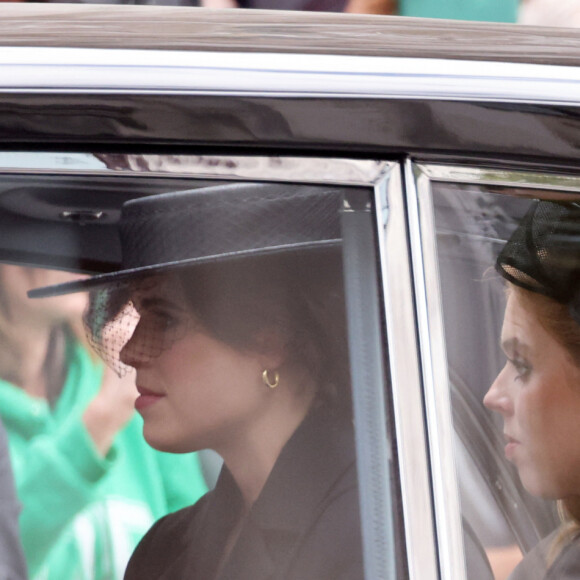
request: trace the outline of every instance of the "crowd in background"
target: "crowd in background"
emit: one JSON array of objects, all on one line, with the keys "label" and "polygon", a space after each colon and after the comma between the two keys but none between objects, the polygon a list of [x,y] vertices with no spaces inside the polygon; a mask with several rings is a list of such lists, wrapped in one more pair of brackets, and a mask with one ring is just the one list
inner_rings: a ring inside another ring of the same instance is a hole
[{"label": "crowd in background", "polygon": [[36,2],[59,3],[100,4],[129,4],[204,7],[212,9],[248,9],[289,10],[367,14],[394,15],[413,17],[436,18],[476,21],[519,23],[528,25],[573,27],[580,24],[580,0],[394,0],[0,0],[0,2]]}]

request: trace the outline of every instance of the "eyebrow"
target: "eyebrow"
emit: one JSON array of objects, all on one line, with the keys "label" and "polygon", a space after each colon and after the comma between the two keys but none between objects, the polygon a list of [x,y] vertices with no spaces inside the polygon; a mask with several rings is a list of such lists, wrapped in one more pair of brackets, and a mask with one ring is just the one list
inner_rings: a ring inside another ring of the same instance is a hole
[{"label": "eyebrow", "polygon": [[512,337],[501,342],[501,347],[505,354],[508,355],[513,356],[513,354],[518,352],[524,354],[528,350],[528,346],[520,341],[517,337]]}]

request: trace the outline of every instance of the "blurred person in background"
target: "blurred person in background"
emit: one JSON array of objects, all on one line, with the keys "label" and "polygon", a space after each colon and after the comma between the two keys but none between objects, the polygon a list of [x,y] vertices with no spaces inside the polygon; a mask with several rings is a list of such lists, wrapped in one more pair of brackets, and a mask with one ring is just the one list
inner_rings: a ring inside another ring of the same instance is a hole
[{"label": "blurred person in background", "polygon": [[21,507],[16,494],[13,477],[13,473],[10,460],[7,435],[4,426],[0,421],[0,577],[4,580],[24,580],[28,578],[26,565],[19,535],[18,520]]},{"label": "blurred person in background", "polygon": [[519,0],[398,0],[398,14],[402,16],[449,19],[473,21],[502,22],[514,23],[516,20]]},{"label": "blurred person in background", "polygon": [[200,5],[204,7],[215,9],[230,8],[243,8],[289,10],[315,11],[326,12],[342,12],[376,14],[396,14],[397,10],[397,0],[200,0]]},{"label": "blurred person in background", "polygon": [[340,12],[378,14],[396,14],[398,0],[0,0],[0,2],[28,2],[67,3],[143,5],[184,6],[204,7],[212,9],[247,8],[277,10],[293,10],[331,12]]},{"label": "blurred person in background", "polygon": [[199,0],[19,0],[22,1],[43,2],[50,3],[69,3],[96,4],[94,5],[103,4],[141,5],[151,5],[174,6],[192,6],[196,7],[200,5]]},{"label": "blurred person in background", "polygon": [[553,0],[523,0],[521,3],[518,16],[518,22],[522,24],[541,26],[572,27],[576,27],[580,26],[580,0],[560,0],[556,2]]},{"label": "blurred person in background", "polygon": [[146,444],[142,436],[142,419],[135,413],[134,402],[137,395],[131,375],[122,380],[94,360],[83,344],[81,316],[86,304],[86,296],[78,295],[41,301],[28,300],[25,292],[39,284],[74,279],[74,275],[62,272],[0,264],[0,414],[7,431],[18,496],[22,505],[20,520],[21,537],[31,578],[46,580],[114,580],[122,578],[130,554],[144,533],[158,517],[194,502],[207,490],[196,455],[170,455],[155,451]]}]

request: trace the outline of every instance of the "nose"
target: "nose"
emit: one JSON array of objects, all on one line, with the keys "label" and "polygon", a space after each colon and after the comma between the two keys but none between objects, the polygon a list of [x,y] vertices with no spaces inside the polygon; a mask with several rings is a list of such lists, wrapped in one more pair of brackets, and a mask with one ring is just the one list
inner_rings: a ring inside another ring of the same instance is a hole
[{"label": "nose", "polygon": [[507,387],[505,374],[506,372],[506,366],[498,375],[483,398],[483,404],[489,409],[499,413],[504,416],[510,415],[513,411],[513,402]]},{"label": "nose", "polygon": [[139,367],[143,365],[148,359],[148,358],[142,344],[140,329],[141,324],[139,321],[132,335],[121,349],[119,355],[121,362],[126,365],[137,369]]}]

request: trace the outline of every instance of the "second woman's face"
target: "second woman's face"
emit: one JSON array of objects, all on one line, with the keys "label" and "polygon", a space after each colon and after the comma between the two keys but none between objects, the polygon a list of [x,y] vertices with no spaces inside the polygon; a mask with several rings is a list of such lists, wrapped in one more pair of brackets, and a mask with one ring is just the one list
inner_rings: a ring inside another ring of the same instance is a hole
[{"label": "second woman's face", "polygon": [[262,362],[258,355],[241,352],[214,338],[204,329],[187,308],[183,294],[178,284],[167,277],[159,277],[154,283],[139,291],[133,301],[140,315],[140,320],[132,337],[121,352],[121,361],[136,369],[136,384],[140,395],[135,403],[144,420],[144,435],[149,444],[160,450],[174,452],[188,452],[206,448],[221,449],[230,442],[247,438],[253,424],[258,424],[267,413],[272,396],[261,382]]},{"label": "second woman's face", "polygon": [[501,414],[504,421],[505,455],[517,468],[524,487],[534,495],[550,498],[563,498],[580,493],[580,369],[574,364],[569,353],[540,323],[534,314],[523,307],[516,293],[511,292],[507,304],[501,336],[501,345],[507,357],[507,363],[490,388],[484,399],[484,405]]}]

